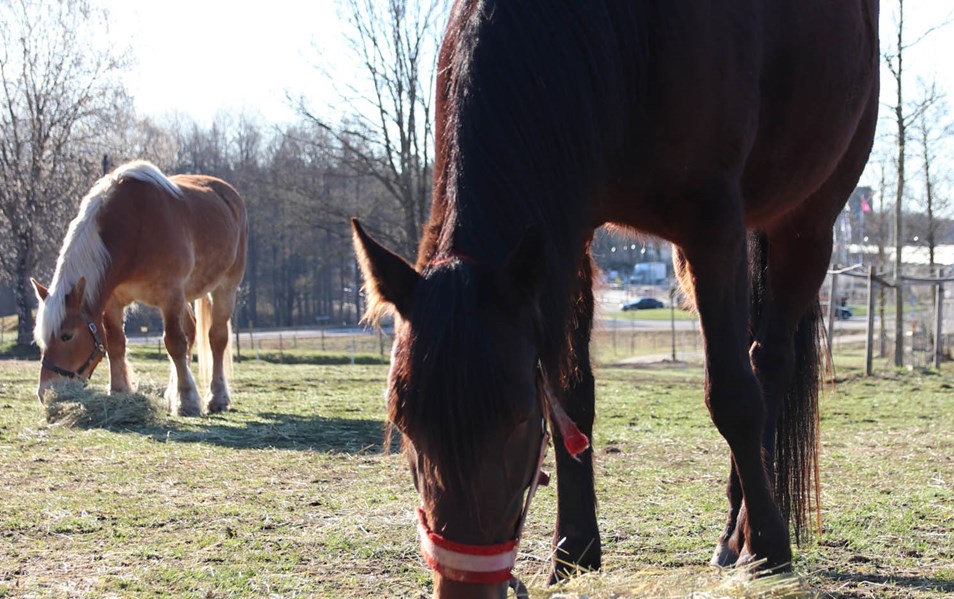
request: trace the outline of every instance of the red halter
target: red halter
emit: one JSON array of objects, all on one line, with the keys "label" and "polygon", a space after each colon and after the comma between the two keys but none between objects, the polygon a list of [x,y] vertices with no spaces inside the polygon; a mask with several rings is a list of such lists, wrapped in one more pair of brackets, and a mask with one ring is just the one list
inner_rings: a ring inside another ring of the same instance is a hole
[{"label": "red halter", "polygon": [[[549,483],[549,476],[542,469],[549,437],[545,417],[542,422],[543,433],[535,473],[528,486],[527,494],[514,540],[494,545],[474,545],[455,542],[432,531],[427,525],[423,509],[419,507],[417,513],[422,556],[430,568],[448,579],[463,583],[482,584],[495,584],[509,581],[512,588],[523,585],[512,572],[516,560],[517,550],[532,500],[538,487]],[[589,447],[589,441],[552,397],[549,386],[545,384],[547,403],[561,433],[566,450],[575,459]]]},{"label": "red halter", "polygon": [[538,486],[549,482],[549,476],[540,470],[544,459],[549,438],[544,419],[542,439],[535,473],[529,485],[515,538],[511,541],[492,545],[471,545],[452,541],[434,532],[427,526],[423,509],[418,507],[418,531],[421,543],[422,556],[430,568],[448,579],[463,583],[482,584],[491,584],[509,581],[514,578],[512,572],[517,556],[517,549],[532,499]]}]

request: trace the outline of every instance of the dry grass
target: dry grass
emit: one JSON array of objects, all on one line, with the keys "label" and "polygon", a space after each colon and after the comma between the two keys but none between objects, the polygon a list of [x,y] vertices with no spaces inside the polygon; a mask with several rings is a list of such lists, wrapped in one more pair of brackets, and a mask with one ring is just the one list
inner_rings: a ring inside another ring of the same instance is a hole
[{"label": "dry grass", "polygon": [[134,425],[149,425],[159,423],[167,414],[167,403],[162,397],[162,390],[145,384],[137,393],[107,394],[78,383],[67,383],[58,386],[49,392],[49,397],[44,403],[46,421],[52,425],[70,428],[107,428]]},{"label": "dry grass", "polygon": [[[140,397],[103,396],[107,369],[99,370],[90,388],[58,396],[59,411],[84,414],[82,418],[49,417],[33,396],[36,362],[0,361],[0,485],[4,490],[0,521],[0,597],[413,597],[429,595],[430,577],[419,556],[412,515],[417,500],[403,456],[382,451],[384,365],[352,365],[238,363],[232,412],[199,418],[166,417],[157,386],[144,385]],[[864,598],[939,597],[954,590],[954,375],[899,372],[866,380],[840,367],[838,395],[823,401],[823,539],[796,551],[795,576],[752,579],[745,572],[716,570],[705,566],[724,518],[725,445],[712,427],[702,402],[701,372],[690,366],[683,369],[599,369],[597,426],[594,441],[604,570],[580,575],[557,587],[546,586],[555,508],[555,484],[539,491],[528,521],[516,570],[535,597],[763,597],[808,596]],[[164,380],[168,363],[139,357],[132,361],[144,380]]]}]

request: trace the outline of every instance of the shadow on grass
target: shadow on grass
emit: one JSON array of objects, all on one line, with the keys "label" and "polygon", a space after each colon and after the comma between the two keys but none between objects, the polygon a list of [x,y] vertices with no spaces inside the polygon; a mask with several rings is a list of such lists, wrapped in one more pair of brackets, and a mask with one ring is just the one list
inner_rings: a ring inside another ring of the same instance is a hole
[{"label": "shadow on grass", "polygon": [[26,345],[17,344],[16,342],[8,342],[0,345],[0,360],[39,360],[40,356],[40,352],[39,347],[34,344]]},{"label": "shadow on grass", "polygon": [[[124,431],[146,435],[159,442],[198,443],[237,449],[273,449],[351,454],[379,454],[383,452],[385,437],[383,422],[376,420],[274,413],[255,413],[240,421],[230,418],[217,416],[193,420],[168,420],[156,425],[145,425],[134,427],[124,427]],[[399,435],[394,435],[391,452],[399,451]]]},{"label": "shadow on grass", "polygon": [[[106,394],[75,383],[66,383],[55,388],[44,405],[47,422],[54,426],[85,430],[96,429],[143,435],[158,442],[195,443],[238,449],[275,449],[329,453],[362,454],[382,453],[385,440],[384,422],[371,418],[351,418],[336,416],[233,410],[225,414],[194,418],[177,418],[168,416],[161,389],[147,386],[132,394]],[[399,438],[396,434],[390,450],[397,451]]]},{"label": "shadow on grass", "polygon": [[[954,591],[954,581],[942,579],[911,576],[904,576],[824,570],[813,572],[815,576],[836,582],[849,583],[853,585],[870,585],[883,588],[889,592],[891,587],[925,591],[950,593]],[[870,588],[856,593],[846,589],[845,593],[837,596],[851,597],[856,595],[861,596],[869,596]]]}]

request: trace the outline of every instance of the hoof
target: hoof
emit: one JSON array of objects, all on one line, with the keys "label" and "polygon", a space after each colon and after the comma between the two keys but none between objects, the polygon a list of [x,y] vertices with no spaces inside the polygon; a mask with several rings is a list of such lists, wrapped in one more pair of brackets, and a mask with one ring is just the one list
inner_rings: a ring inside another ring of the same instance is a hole
[{"label": "hoof", "polygon": [[183,404],[185,403],[179,405],[176,411],[177,415],[185,417],[197,417],[202,415],[201,407],[197,404]]},{"label": "hoof", "polygon": [[749,566],[755,562],[756,558],[752,555],[746,546],[738,556],[735,565],[740,567],[744,567]]},{"label": "hoof", "polygon": [[180,416],[191,417],[202,415],[202,409],[198,394],[194,389],[181,389],[177,390],[166,390],[165,397],[169,404],[170,412]]},{"label": "hoof", "polygon": [[787,544],[778,550],[767,552],[763,554],[753,553],[747,544],[740,554],[735,564],[736,567],[751,569],[752,573],[758,576],[762,576],[792,571],[792,558],[790,549]]},{"label": "hoof", "polygon": [[207,409],[209,413],[220,413],[229,410],[231,406],[230,397],[227,385],[221,380],[214,380],[211,385],[211,389],[206,399]]},{"label": "hoof", "polygon": [[209,396],[207,403],[207,410],[209,414],[221,413],[229,410],[231,406],[230,400],[227,395],[226,397],[218,396]]},{"label": "hoof", "polygon": [[730,548],[727,543],[719,542],[716,546],[710,561],[710,565],[722,568],[728,568],[737,564],[740,560],[740,556],[737,552]]},{"label": "hoof", "polygon": [[[601,567],[601,548],[598,537],[594,541],[579,545],[579,549],[574,549],[568,541],[558,545],[553,558],[551,570],[548,581],[548,585],[553,585],[582,573],[599,571]],[[571,559],[574,555],[577,559]]]}]

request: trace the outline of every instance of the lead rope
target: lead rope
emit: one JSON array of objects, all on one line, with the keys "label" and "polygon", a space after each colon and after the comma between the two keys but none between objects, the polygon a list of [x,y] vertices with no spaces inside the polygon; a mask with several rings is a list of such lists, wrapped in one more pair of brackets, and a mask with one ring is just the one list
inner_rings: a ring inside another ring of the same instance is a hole
[{"label": "lead rope", "polygon": [[[581,432],[575,423],[567,414],[554,395],[545,376],[541,376],[544,387],[545,398],[544,407],[548,407],[563,440],[565,449],[572,458],[579,461],[579,455],[591,446],[587,436]],[[539,455],[536,475],[530,485],[516,536],[517,543],[521,540],[523,531],[529,512],[530,504],[538,486],[542,485],[546,486],[549,482],[549,476],[542,469],[549,437],[549,433],[546,424],[546,418],[544,415],[543,424],[544,434]],[[516,575],[512,575],[508,585],[514,592],[518,599],[529,599],[529,593],[527,587]]]},{"label": "lead rope", "polygon": [[[542,424],[543,434],[537,462],[537,466],[532,480],[527,492],[527,496],[515,539],[518,544],[521,539],[531,503],[537,489],[541,484],[545,486],[549,484],[549,476],[542,469],[544,459],[549,440],[549,433],[546,422],[545,415],[542,419]],[[514,590],[517,599],[529,599],[529,594],[527,588],[524,584],[515,574],[511,574],[511,577],[508,583],[509,588]]]}]

